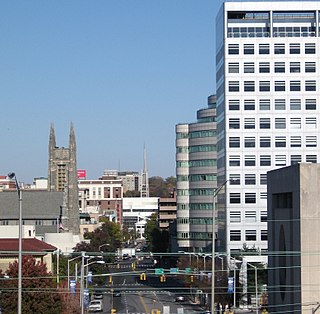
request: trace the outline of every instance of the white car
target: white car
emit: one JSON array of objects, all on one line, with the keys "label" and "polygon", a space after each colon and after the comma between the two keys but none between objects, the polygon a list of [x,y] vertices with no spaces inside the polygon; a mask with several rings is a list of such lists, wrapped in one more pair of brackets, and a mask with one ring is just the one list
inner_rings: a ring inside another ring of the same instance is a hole
[{"label": "white car", "polygon": [[89,312],[102,312],[103,310],[103,304],[101,300],[92,300],[89,305]]}]

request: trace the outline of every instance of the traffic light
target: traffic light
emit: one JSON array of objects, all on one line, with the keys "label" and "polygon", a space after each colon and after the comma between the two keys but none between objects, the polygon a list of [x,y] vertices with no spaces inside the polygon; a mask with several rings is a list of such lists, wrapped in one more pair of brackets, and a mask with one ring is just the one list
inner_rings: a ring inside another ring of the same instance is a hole
[{"label": "traffic light", "polygon": [[190,277],[190,282],[194,282],[194,276],[192,274]]},{"label": "traffic light", "polygon": [[140,275],[140,279],[141,281],[145,281],[146,279],[146,274],[145,273],[141,273]]},{"label": "traffic light", "polygon": [[116,314],[116,309],[111,309],[111,314]]},{"label": "traffic light", "polygon": [[108,279],[109,283],[112,283],[112,276],[109,276],[109,281]]},{"label": "traffic light", "polygon": [[160,278],[160,282],[166,282],[166,278],[165,275],[161,275]]}]

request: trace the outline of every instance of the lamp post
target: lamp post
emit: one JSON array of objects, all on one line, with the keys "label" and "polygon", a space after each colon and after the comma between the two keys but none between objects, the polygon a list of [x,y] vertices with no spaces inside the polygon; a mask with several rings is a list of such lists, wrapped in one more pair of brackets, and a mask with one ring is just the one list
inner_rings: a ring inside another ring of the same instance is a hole
[{"label": "lamp post", "polygon": [[98,250],[101,252],[102,252],[101,249],[102,247],[106,246],[110,246],[110,244],[108,243],[104,244],[103,244],[99,246]]},{"label": "lamp post", "polygon": [[215,220],[216,204],[215,206],[216,201],[216,197],[221,190],[227,183],[230,180],[226,180],[223,184],[214,189],[213,196],[213,204],[212,223],[212,277],[211,284],[212,282],[211,291],[212,289],[211,298],[211,313],[214,313],[215,309],[214,299],[215,295],[215,290],[214,292],[215,286],[215,275],[214,277],[215,271],[215,224]]},{"label": "lamp post", "polygon": [[70,262],[78,258],[82,257],[82,255],[78,255],[80,256],[77,256],[71,259],[68,259],[67,264],[67,276],[68,284],[68,288],[70,288]]},{"label": "lamp post", "polygon": [[104,264],[106,263],[102,260],[96,260],[92,262],[89,263],[89,261],[95,258],[102,258],[102,256],[95,256],[97,257],[92,257],[87,259],[86,264],[83,266],[87,268],[86,275],[86,288],[88,288],[88,273],[89,269],[88,265],[89,266],[96,263],[97,264]]},{"label": "lamp post", "polygon": [[19,234],[18,255],[18,314],[22,314],[22,192],[16,176],[15,173],[12,172],[7,175],[11,179],[15,179],[15,182],[18,194],[19,204]]}]

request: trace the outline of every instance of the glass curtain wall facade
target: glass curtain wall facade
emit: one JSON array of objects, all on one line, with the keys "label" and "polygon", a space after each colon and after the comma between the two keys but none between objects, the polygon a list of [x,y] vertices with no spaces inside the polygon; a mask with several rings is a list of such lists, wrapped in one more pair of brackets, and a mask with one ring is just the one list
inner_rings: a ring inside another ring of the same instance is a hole
[{"label": "glass curtain wall facade", "polygon": [[216,100],[215,95],[208,97],[208,108],[197,110],[197,122],[188,124],[180,124],[176,125],[176,165],[177,187],[177,239],[180,250],[191,252],[210,252],[212,243],[212,229],[213,192],[216,185]]}]

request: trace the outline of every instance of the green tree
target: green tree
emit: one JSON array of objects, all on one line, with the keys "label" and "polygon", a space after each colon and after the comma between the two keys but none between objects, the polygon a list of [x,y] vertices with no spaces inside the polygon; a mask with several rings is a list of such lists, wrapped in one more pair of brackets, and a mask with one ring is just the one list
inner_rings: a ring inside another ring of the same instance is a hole
[{"label": "green tree", "polygon": [[[22,274],[23,278],[22,283],[22,312],[25,314],[31,314],[35,313],[39,314],[46,313],[57,314],[62,313],[61,299],[51,273],[47,271],[47,265],[41,261],[36,261],[36,259],[31,256],[23,256],[22,263]],[[17,291],[18,281],[18,262],[17,260],[9,264],[9,268],[5,271],[6,277],[4,277],[4,273],[1,271],[0,276],[2,280],[0,280],[1,290],[1,304],[4,313],[17,313],[17,307],[18,295]],[[8,279],[4,279],[8,276]]]},{"label": "green tree", "polygon": [[157,216],[157,214],[152,214],[148,220],[145,227],[145,236],[149,246],[149,249],[153,252],[166,252],[168,251],[169,241],[169,235],[168,231],[164,230],[161,230],[158,225]]},{"label": "green tree", "polygon": [[176,188],[176,179],[173,177],[168,177],[165,181],[162,177],[156,176],[154,177],[149,178],[149,193],[151,197],[169,197],[173,194],[172,193]]}]

